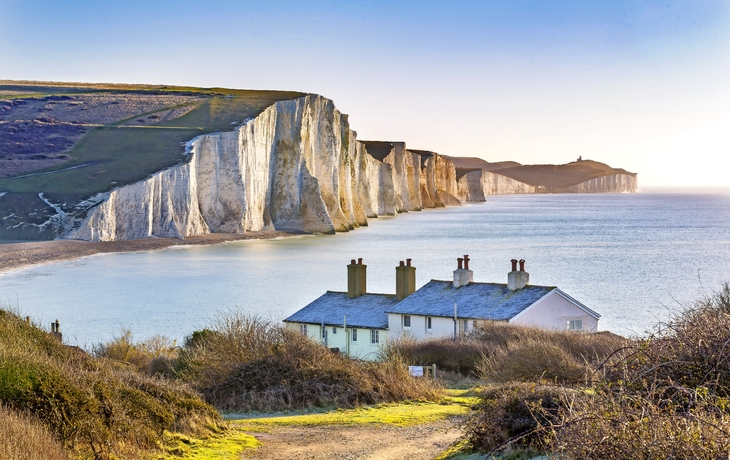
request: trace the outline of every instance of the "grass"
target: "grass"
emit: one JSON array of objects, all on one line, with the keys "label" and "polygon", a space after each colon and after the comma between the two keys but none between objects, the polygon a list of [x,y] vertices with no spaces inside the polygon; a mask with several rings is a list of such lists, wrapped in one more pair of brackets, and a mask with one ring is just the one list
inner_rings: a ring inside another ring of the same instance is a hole
[{"label": "grass", "polygon": [[18,460],[68,460],[68,455],[61,444],[46,427],[31,417],[17,413],[0,405],[0,458]]},{"label": "grass", "polygon": [[160,460],[174,459],[227,460],[240,459],[243,452],[247,450],[258,448],[261,444],[255,437],[244,432],[240,429],[232,427],[224,434],[210,436],[206,438],[200,438],[170,433],[165,433],[165,449],[166,453],[157,457]]},{"label": "grass", "polygon": [[440,402],[420,401],[370,406],[350,409],[342,409],[321,413],[257,418],[240,418],[235,413],[227,417],[235,421],[234,426],[259,429],[274,426],[312,426],[335,425],[350,426],[368,424],[381,424],[399,426],[410,426],[437,421],[452,416],[459,416],[467,414],[472,403],[476,401],[470,390],[446,390],[446,397]]}]

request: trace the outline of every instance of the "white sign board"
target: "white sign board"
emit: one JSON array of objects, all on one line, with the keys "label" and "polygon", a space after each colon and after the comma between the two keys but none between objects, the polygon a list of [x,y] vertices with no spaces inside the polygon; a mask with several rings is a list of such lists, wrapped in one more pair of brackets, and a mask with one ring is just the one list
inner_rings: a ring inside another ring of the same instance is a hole
[{"label": "white sign board", "polygon": [[411,376],[416,377],[423,377],[424,373],[423,372],[423,367],[421,366],[409,366],[409,372]]}]

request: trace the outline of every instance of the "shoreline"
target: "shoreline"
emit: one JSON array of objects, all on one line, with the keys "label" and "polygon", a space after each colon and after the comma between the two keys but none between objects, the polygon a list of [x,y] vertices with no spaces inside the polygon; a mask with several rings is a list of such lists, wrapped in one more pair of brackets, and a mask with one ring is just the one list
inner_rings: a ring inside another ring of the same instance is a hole
[{"label": "shoreline", "polygon": [[298,233],[278,231],[261,231],[242,234],[216,233],[188,237],[184,239],[170,238],[148,238],[132,240],[101,242],[92,242],[77,240],[61,240],[26,242],[0,243],[0,274],[19,269],[47,263],[79,259],[84,257],[101,254],[149,251],[155,251],[177,246],[213,245],[236,241],[273,239],[278,238],[300,236],[305,233]]}]

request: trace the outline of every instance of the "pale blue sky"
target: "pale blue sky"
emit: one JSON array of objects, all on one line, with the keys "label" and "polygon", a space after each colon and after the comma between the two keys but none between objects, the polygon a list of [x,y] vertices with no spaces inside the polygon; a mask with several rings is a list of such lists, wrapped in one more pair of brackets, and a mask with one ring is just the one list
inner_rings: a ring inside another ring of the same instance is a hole
[{"label": "pale blue sky", "polygon": [[149,83],[265,89],[288,89],[322,94],[333,99],[362,139],[405,140],[411,148],[431,149],[445,154],[534,163],[568,162],[580,155],[640,173],[640,185],[730,185],[730,15],[730,1],[656,1],[640,0],[566,1],[283,1],[69,1],[0,0],[0,79]]}]

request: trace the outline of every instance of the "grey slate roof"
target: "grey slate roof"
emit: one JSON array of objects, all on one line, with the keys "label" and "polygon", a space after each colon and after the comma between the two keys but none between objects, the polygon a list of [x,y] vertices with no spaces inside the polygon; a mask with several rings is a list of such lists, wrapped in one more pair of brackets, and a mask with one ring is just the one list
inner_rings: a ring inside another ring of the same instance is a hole
[{"label": "grey slate roof", "polygon": [[381,294],[366,294],[349,300],[347,292],[339,292],[327,291],[327,292],[283,321],[288,322],[293,322],[315,324],[321,324],[323,320],[325,325],[335,326],[342,325],[344,316],[347,315],[347,326],[366,328],[388,329],[388,322],[387,311],[397,304],[395,295]]},{"label": "grey slate roof", "polygon": [[451,281],[432,280],[400,302],[387,309],[389,313],[447,317],[454,317],[454,303],[457,303],[458,317],[463,318],[498,320],[509,320],[530,306],[535,302],[557,288],[542,286],[533,286],[529,285],[517,291],[510,291],[506,284],[486,283],[473,283],[455,289]]}]

